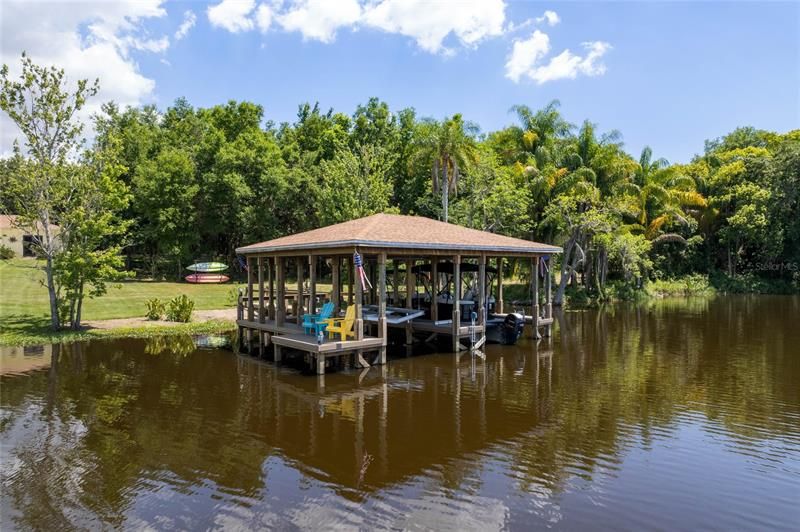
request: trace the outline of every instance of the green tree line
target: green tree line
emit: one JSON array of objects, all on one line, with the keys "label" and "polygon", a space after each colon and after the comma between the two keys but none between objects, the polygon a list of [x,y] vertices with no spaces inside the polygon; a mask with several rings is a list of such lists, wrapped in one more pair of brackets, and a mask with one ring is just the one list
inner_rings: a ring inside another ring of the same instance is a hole
[{"label": "green tree line", "polygon": [[[744,127],[706,143],[702,153],[687,164],[671,164],[648,148],[635,156],[626,152],[619,131],[603,131],[589,120],[577,125],[566,121],[556,100],[537,110],[524,104],[511,107],[510,126],[487,133],[459,114],[439,119],[419,117],[413,108],[392,111],[387,103],[373,97],[349,115],[302,103],[293,122],[277,124],[267,119],[264,108],[256,103],[233,101],[207,108],[196,108],[183,98],[163,110],[151,105],[123,109],[109,101],[94,118],[94,140],[84,156],[39,162],[29,143],[1,162],[3,210],[13,212],[22,209],[14,190],[32,166],[45,176],[55,168],[98,168],[98,159],[124,199],[113,203],[107,236],[91,249],[111,246],[125,257],[127,268],[151,277],[180,278],[184,267],[195,260],[217,258],[234,263],[237,246],[380,212],[415,214],[489,231],[563,246],[555,300],[559,304],[570,289],[584,291],[592,297],[605,298],[610,282],[636,291],[648,280],[701,272],[734,286],[736,280],[766,279],[788,290],[796,290],[800,276],[800,130],[779,133]],[[63,80],[41,80],[60,94],[67,93]],[[18,122],[9,99],[3,109]],[[11,80],[4,73],[4,94],[9,92]]]}]

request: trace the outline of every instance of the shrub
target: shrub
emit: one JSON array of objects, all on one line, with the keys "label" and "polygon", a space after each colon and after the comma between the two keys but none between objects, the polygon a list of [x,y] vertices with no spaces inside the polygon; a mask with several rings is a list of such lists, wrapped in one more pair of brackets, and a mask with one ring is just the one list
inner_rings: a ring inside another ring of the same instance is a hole
[{"label": "shrub", "polygon": [[0,260],[7,260],[13,258],[15,255],[14,251],[9,247],[3,244],[0,244]]},{"label": "shrub", "polygon": [[675,296],[677,295],[684,296],[709,295],[715,292],[714,288],[710,285],[707,276],[699,274],[693,274],[673,279],[658,279],[647,284],[647,292],[651,295],[656,297]]},{"label": "shrub", "polygon": [[184,293],[170,300],[166,309],[166,317],[168,321],[185,322],[189,322],[194,308],[194,302],[190,299]]},{"label": "shrub", "polygon": [[147,319],[152,320],[160,320],[163,316],[165,314],[166,306],[164,302],[157,298],[153,298],[145,302],[147,310],[146,315]]}]

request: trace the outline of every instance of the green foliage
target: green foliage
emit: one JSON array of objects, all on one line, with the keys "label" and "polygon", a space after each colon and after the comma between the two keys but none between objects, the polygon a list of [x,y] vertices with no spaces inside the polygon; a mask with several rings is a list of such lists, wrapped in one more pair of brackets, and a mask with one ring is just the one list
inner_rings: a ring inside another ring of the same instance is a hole
[{"label": "green foliage", "polygon": [[[52,262],[48,282],[55,299],[66,298],[68,320],[79,321],[81,299],[106,293],[106,283],[125,275],[123,265],[152,278],[182,278],[186,264],[212,256],[234,265],[236,247],[378,212],[399,212],[441,218],[469,227],[562,246],[554,300],[602,300],[641,292],[648,283],[725,270],[728,279],[749,276],[794,284],[796,275],[788,266],[800,264],[800,131],[782,134],[745,127],[706,143],[704,154],[687,164],[670,164],[647,147],[635,158],[626,153],[617,130],[603,131],[588,119],[575,126],[565,119],[556,100],[537,110],[522,104],[512,108],[517,124],[485,134],[458,113],[440,120],[418,117],[413,109],[391,110],[387,103],[372,97],[348,115],[310,103],[300,104],[295,121],[277,125],[265,120],[265,110],[256,103],[231,101],[207,108],[194,108],[183,98],[161,111],[152,106],[121,109],[107,102],[95,122],[96,140],[89,153],[79,154],[81,125],[74,114],[97,89],[82,81],[75,92],[66,91],[61,70],[40,68],[22,58],[27,77],[16,83],[3,76],[3,107],[26,133],[26,156],[20,150],[0,164],[0,208],[8,211],[20,208],[25,223],[57,222],[67,229],[68,250],[57,259],[53,238],[39,251]],[[58,121],[68,135],[44,158],[49,139],[36,134],[44,122],[52,132]],[[38,190],[49,190],[48,205],[37,203]],[[31,93],[42,105],[28,106]]]},{"label": "green foliage", "polygon": [[734,276],[730,276],[723,272],[716,272],[711,277],[710,281],[712,286],[718,291],[725,293],[747,293],[770,294],[796,294],[800,289],[800,275],[795,274],[792,279],[772,279],[763,277],[750,272]]},{"label": "green foliage", "polygon": [[168,321],[183,322],[189,322],[191,319],[191,315],[194,308],[194,302],[186,294],[182,294],[171,299],[166,306],[166,318]]},{"label": "green foliage", "polygon": [[35,252],[46,259],[46,284],[49,293],[51,326],[54,330],[60,329],[64,317],[72,329],[80,328],[83,297],[96,297],[106,292],[106,281],[120,276],[122,235],[126,233],[131,222],[118,216],[127,206],[129,199],[127,186],[118,179],[126,171],[119,161],[121,149],[119,139],[110,135],[91,150],[81,153],[83,123],[77,118],[86,101],[98,91],[98,81],[90,86],[87,80],[78,80],[76,89],[71,89],[63,70],[36,65],[23,53],[21,75],[18,81],[10,80],[8,66],[1,69],[0,106],[21,130],[25,142],[26,156],[15,143],[12,171],[3,174],[3,204],[17,214],[16,223],[34,235],[32,245]]},{"label": "green foliage", "polygon": [[14,258],[15,254],[13,250],[9,247],[3,244],[0,244],[0,260],[8,260]]},{"label": "green foliage", "polygon": [[150,320],[159,320],[163,318],[166,312],[166,304],[161,300],[157,298],[151,298],[145,302],[146,308],[146,318]]},{"label": "green foliage", "polygon": [[661,279],[650,282],[646,285],[646,289],[649,294],[657,297],[674,296],[691,296],[710,295],[716,292],[711,285],[707,276],[699,274],[692,274],[683,277],[670,279]]},{"label": "green foliage", "polygon": [[321,166],[321,180],[319,192],[319,206],[318,215],[321,225],[328,225],[377,213],[389,211],[392,194],[392,184],[388,175],[393,163],[393,156],[380,147],[372,145],[359,145],[353,151],[346,149],[339,151],[331,161],[322,161]]},{"label": "green foliage", "polygon": [[151,256],[156,257],[163,253],[175,260],[178,265],[190,259],[190,251],[195,243],[198,235],[195,225],[197,213],[194,203],[199,187],[195,179],[194,162],[188,153],[174,148],[168,148],[160,153],[156,158],[145,162],[138,167],[133,178],[135,193],[132,207],[138,218],[140,234],[149,242]]}]

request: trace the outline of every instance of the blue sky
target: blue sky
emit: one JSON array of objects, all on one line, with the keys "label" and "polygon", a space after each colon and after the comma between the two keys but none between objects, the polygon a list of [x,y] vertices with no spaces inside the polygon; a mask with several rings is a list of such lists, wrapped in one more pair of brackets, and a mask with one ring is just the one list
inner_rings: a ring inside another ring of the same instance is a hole
[{"label": "blue sky", "polygon": [[[2,61],[14,61],[23,47],[46,60],[74,65],[78,76],[94,75],[91,65],[95,63],[107,97],[133,104],[153,102],[163,108],[182,95],[196,106],[207,106],[233,99],[254,101],[264,106],[268,120],[293,121],[299,103],[308,101],[349,114],[371,96],[379,96],[393,108],[414,107],[419,115],[439,118],[459,112],[487,132],[515,122],[508,108],[517,103],[539,108],[554,98],[561,101],[563,114],[576,125],[588,117],[602,130],[619,129],[629,152],[637,154],[645,144],[668,160],[681,163],[702,150],[704,140],[721,135],[742,124],[781,131],[800,128],[800,3],[688,2],[536,3],[469,0],[437,10],[434,5],[386,6],[387,12],[366,14],[371,5],[352,5],[356,0],[326,6],[307,2],[230,2],[211,13],[212,4],[149,1],[115,5],[93,4],[83,17],[80,5],[58,4],[53,16],[70,7],[68,17],[58,16],[66,36],[73,25],[78,36],[73,55],[51,51],[60,45],[46,32],[25,27],[42,23],[25,17],[25,6],[3,5]],[[90,48],[104,42],[111,43],[97,58],[85,60]],[[182,22],[195,20],[182,37],[176,34]],[[452,31],[443,38],[431,34],[431,27]],[[551,61],[568,49],[560,69]],[[517,76],[509,75],[511,59],[515,60]]]}]

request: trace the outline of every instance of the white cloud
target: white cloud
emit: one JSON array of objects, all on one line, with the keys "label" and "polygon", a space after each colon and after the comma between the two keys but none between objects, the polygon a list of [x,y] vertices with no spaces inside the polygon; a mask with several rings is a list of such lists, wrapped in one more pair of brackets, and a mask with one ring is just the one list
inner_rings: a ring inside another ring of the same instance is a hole
[{"label": "white cloud", "polygon": [[537,24],[540,24],[546,21],[549,26],[554,26],[560,22],[560,18],[556,12],[550,10],[546,10],[541,17],[538,17],[535,19]]},{"label": "white cloud", "polygon": [[249,17],[255,6],[255,0],[224,0],[218,4],[211,6],[207,9],[207,15],[210,22],[213,26],[219,27],[231,32],[236,33],[250,30],[254,28],[254,21]]},{"label": "white cloud", "polygon": [[337,31],[342,28],[350,28],[354,30],[365,27],[410,37],[424,50],[433,53],[453,53],[445,44],[445,40],[452,35],[464,46],[474,46],[486,38],[502,35],[504,30],[506,4],[504,0],[462,0],[458,2],[418,0],[292,0],[284,3],[278,0],[260,3],[256,10],[254,0],[224,0],[208,9],[208,17],[212,24],[235,33],[257,28],[264,33],[275,24],[285,31],[295,31],[301,33],[304,39],[329,43],[335,40]]},{"label": "white cloud", "polygon": [[157,39],[142,39],[135,37],[131,37],[129,36],[122,40],[124,46],[141,51],[146,51],[154,53],[160,53],[164,52],[169,48],[170,42],[168,37],[164,37]]},{"label": "white cloud", "polygon": [[527,73],[530,78],[540,84],[559,79],[575,79],[578,75],[597,76],[606,73],[606,66],[599,61],[611,47],[607,42],[597,41],[582,44],[588,51],[586,56],[582,57],[574,54],[567,49],[552,59],[545,65],[532,68]]},{"label": "white cloud", "polygon": [[188,9],[184,14],[184,19],[183,21],[174,35],[174,39],[178,41],[186,37],[191,29],[195,26],[196,22],[196,17],[195,13]]},{"label": "white cloud", "polygon": [[293,4],[290,9],[276,17],[280,25],[287,31],[298,31],[302,34],[304,39],[318,40],[325,43],[330,43],[335,39],[336,31],[341,27],[355,25],[361,19],[361,7],[357,0],[341,0],[337,1],[323,0],[302,0]]},{"label": "white cloud", "polygon": [[475,0],[459,2],[455,4],[448,2],[431,2],[424,0],[383,0],[368,7],[365,12],[363,21],[365,25],[380,29],[387,32],[400,34],[413,38],[421,49],[432,53],[451,52],[444,44],[445,39],[452,33],[463,45],[472,46],[489,37],[502,35],[505,18],[505,2],[501,0]]},{"label": "white cloud", "polygon": [[530,38],[515,40],[508,60],[506,64],[506,77],[518,83],[525,76],[540,85],[550,81],[562,79],[575,79],[578,75],[593,76],[604,75],[606,68],[600,59],[612,48],[610,44],[602,41],[586,42],[582,44],[587,51],[585,56],[575,55],[568,48],[544,64],[542,62],[551,49],[550,42],[548,35],[536,29]]},{"label": "white cloud", "polygon": [[[12,78],[19,74],[21,53],[25,50],[36,64],[54,65],[64,69],[71,83],[81,79],[100,79],[100,91],[85,108],[81,117],[86,121],[92,113],[99,111],[101,102],[112,100],[121,105],[139,105],[151,99],[156,82],[141,73],[136,62],[131,56],[131,51],[162,52],[170,45],[166,37],[153,39],[149,37],[142,27],[144,20],[166,16],[161,0],[134,0],[111,2],[64,3],[56,2],[48,4],[46,10],[39,2],[3,1],[0,31],[3,40],[0,49],[0,62],[8,65]],[[13,140],[19,133],[5,113],[0,113],[0,153],[9,153]]]},{"label": "white cloud", "polygon": [[536,29],[529,39],[524,39],[516,40],[513,44],[512,52],[506,64],[506,77],[517,83],[522,76],[530,72],[538,61],[549,53],[550,49],[550,44],[548,35]]},{"label": "white cloud", "polygon": [[273,9],[268,5],[263,3],[258,6],[255,15],[255,21],[257,26],[261,32],[267,32],[272,24],[273,14]]}]

